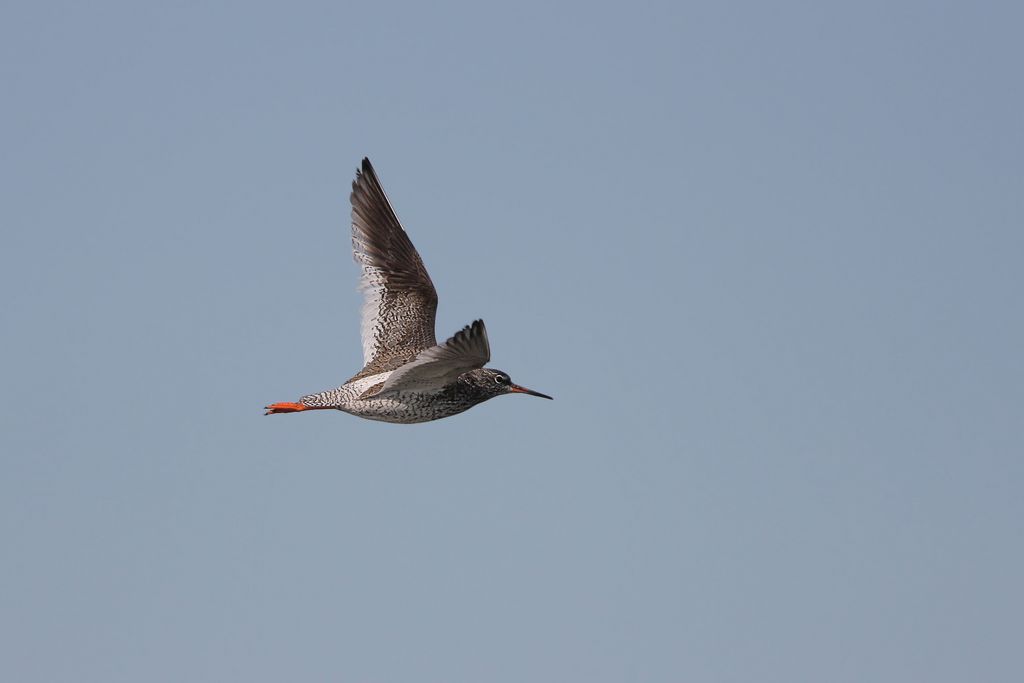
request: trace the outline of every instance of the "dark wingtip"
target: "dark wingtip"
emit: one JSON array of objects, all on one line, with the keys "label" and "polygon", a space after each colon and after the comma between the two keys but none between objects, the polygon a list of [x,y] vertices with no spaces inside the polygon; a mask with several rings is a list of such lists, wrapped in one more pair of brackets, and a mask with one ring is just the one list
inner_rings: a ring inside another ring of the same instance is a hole
[{"label": "dark wingtip", "polygon": [[350,202],[355,203],[356,192],[364,177],[371,183],[375,181],[379,184],[379,181],[376,181],[376,175],[372,165],[368,157],[364,157],[361,163],[361,167],[356,170],[355,178],[352,183],[352,194],[350,194]]}]

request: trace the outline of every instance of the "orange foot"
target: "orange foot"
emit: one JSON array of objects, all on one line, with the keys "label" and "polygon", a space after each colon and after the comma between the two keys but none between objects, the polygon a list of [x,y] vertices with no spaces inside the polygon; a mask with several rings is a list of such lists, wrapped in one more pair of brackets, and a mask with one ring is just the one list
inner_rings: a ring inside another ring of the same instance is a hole
[{"label": "orange foot", "polygon": [[309,409],[309,407],[300,403],[283,402],[271,404],[265,407],[267,411],[264,415],[269,415],[273,414],[299,412]]}]

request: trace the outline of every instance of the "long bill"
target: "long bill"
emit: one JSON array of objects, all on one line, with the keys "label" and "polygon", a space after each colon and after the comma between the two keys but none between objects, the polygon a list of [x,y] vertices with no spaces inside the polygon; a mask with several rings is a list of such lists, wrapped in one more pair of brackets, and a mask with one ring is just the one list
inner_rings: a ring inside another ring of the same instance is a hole
[{"label": "long bill", "polygon": [[534,391],[524,387],[518,385],[512,384],[509,390],[513,393],[522,393],[547,399],[553,400],[553,397],[539,392]]}]

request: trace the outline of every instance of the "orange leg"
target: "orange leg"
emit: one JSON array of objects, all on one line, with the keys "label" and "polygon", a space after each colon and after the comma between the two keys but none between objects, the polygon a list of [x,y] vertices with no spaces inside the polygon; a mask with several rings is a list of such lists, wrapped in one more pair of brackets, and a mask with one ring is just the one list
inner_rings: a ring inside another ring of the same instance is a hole
[{"label": "orange leg", "polygon": [[265,415],[284,413],[300,412],[310,409],[310,407],[300,403],[284,402],[271,404],[265,407],[267,411]]}]

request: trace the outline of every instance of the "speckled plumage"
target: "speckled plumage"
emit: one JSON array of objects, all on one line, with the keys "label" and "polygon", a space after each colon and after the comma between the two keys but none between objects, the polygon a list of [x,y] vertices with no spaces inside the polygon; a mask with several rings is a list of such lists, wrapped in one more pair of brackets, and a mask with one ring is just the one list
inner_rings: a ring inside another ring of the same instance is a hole
[{"label": "speckled plumage", "polygon": [[353,256],[362,269],[360,287],[364,293],[361,330],[365,366],[339,388],[303,396],[298,403],[280,403],[267,406],[268,414],[318,409],[335,409],[368,419],[400,423],[424,422],[454,415],[492,397],[507,393],[525,393],[546,398],[550,397],[513,384],[505,372],[482,367],[490,360],[489,342],[483,321],[478,319],[438,346],[434,333],[437,295],[424,264],[398,219],[369,160],[364,158],[351,190]]}]

